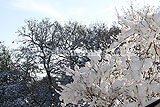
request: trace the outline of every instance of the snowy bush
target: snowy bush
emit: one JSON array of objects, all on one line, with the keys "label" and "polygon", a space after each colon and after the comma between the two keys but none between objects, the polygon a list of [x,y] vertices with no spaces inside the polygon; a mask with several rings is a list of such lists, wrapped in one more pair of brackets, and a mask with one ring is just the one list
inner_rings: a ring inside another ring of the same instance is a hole
[{"label": "snowy bush", "polygon": [[[86,63],[85,67],[78,69],[78,68],[74,71],[70,69],[66,70],[68,74],[73,76],[74,81],[70,84],[65,85],[67,86],[62,86],[64,90],[61,94],[61,99],[64,100],[64,104],[71,103],[77,104],[78,100],[82,99],[88,103],[92,107],[92,106],[99,107],[114,106],[131,107],[144,106],[147,102],[156,98],[160,98],[160,64],[160,13],[159,9],[144,8],[143,10],[135,10],[131,9],[125,17],[118,16],[119,20],[121,24],[122,32],[118,37],[118,41],[113,43],[107,51],[105,56],[106,60],[101,60],[101,52],[93,52],[89,53],[89,57],[91,61]],[[115,50],[119,49],[119,54],[115,54]]]}]

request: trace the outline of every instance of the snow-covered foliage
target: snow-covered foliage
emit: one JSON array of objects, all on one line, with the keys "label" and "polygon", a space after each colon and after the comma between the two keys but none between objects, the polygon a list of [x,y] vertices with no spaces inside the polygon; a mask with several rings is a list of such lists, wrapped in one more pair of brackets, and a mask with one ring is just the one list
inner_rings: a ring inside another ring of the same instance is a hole
[{"label": "snow-covered foliage", "polygon": [[0,72],[6,71],[11,69],[12,66],[11,55],[9,51],[6,46],[4,46],[3,42],[0,41]]},{"label": "snow-covered foliage", "polygon": [[100,55],[98,55],[94,53],[90,53],[89,58],[91,58],[91,63],[87,62],[85,67],[80,68],[79,71],[74,71],[70,69],[67,69],[68,74],[72,75],[74,80],[73,83],[63,86],[64,90],[62,94],[61,98],[64,98],[65,103],[69,103],[71,102],[76,104],[78,101],[78,100],[82,99],[88,102],[90,102],[91,105],[95,105],[100,106],[110,105],[109,101],[110,102],[112,102],[114,98],[120,97],[119,94],[116,94],[119,90],[123,91],[123,86],[124,86],[126,81],[119,77],[119,79],[115,80],[114,74],[112,74],[112,67],[114,67],[108,64],[110,63],[106,62],[107,63],[97,61],[101,59]]},{"label": "snow-covered foliage", "polygon": [[[11,70],[13,71],[1,72],[0,73],[0,106],[3,107],[48,107],[54,104],[56,105],[56,104],[60,103],[59,99],[57,99],[59,95],[60,94],[53,94],[48,85],[48,80],[46,77],[39,81],[29,81],[27,78],[29,78],[20,72],[22,71],[16,70]],[[22,75],[26,78],[24,79],[23,79]]]},{"label": "snow-covered foliage", "polygon": [[[63,91],[61,94],[61,99],[63,99],[65,104],[69,103],[73,103],[77,104],[78,100],[82,99],[88,103],[92,107],[94,106],[97,107],[115,106],[130,107],[144,106],[147,102],[156,98],[160,98],[160,91],[159,93],[160,87],[160,12],[158,9],[152,10],[149,8],[145,8],[142,10],[135,10],[131,9],[125,17],[118,16],[119,20],[121,24],[122,32],[118,37],[118,41],[113,43],[107,51],[105,56],[106,60],[101,60],[101,56],[99,52],[94,53],[94,52],[89,53],[89,57],[91,61],[86,63],[85,67],[78,69],[78,68],[74,71],[70,69],[66,70],[68,74],[73,76],[74,81],[70,84],[63,86]],[[115,52],[118,48],[119,53],[115,54]]]}]

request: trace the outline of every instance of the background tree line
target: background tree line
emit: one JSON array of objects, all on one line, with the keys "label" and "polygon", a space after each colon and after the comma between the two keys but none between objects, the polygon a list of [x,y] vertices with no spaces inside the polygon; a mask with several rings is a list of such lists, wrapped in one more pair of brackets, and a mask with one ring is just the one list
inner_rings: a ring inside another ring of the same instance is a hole
[{"label": "background tree line", "polygon": [[[0,92],[1,97],[0,98],[0,105],[5,106],[50,106],[54,104],[56,107],[61,106],[61,102],[59,99],[60,94],[58,93],[62,91],[62,89],[59,84],[66,84],[72,82],[73,80],[71,76],[67,76],[64,70],[68,67],[74,70],[76,69],[75,67],[80,68],[84,66],[86,62],[90,60],[87,56],[87,53],[93,51],[101,50],[103,54],[107,48],[109,48],[112,43],[117,40],[117,36],[120,32],[120,30],[117,26],[113,26],[109,29],[106,24],[102,23],[93,24],[89,26],[84,25],[77,22],[73,22],[69,21],[69,22],[63,25],[56,21],[52,22],[48,19],[43,19],[42,21],[32,20],[27,20],[25,26],[18,30],[17,34],[19,35],[19,39],[17,42],[21,43],[20,47],[13,51],[13,50],[9,51],[1,42],[0,51],[0,75],[1,79]],[[35,79],[39,76],[35,75],[40,72],[48,75],[41,80]]]}]

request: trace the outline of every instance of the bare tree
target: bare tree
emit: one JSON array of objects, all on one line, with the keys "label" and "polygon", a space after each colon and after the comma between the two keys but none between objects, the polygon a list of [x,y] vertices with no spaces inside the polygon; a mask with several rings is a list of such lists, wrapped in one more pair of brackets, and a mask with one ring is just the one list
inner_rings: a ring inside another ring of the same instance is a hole
[{"label": "bare tree", "polygon": [[45,19],[40,22],[39,22],[36,20],[29,20],[26,22],[26,26],[22,27],[22,29],[18,31],[20,37],[21,36],[23,39],[20,41],[25,45],[21,47],[21,50],[25,56],[26,55],[29,59],[30,57],[32,63],[33,61],[35,65],[36,64],[37,64],[40,71],[45,71],[48,77],[49,83],[50,83],[50,87],[54,88],[54,92],[57,86],[56,82],[51,78],[51,73],[54,69],[55,67],[54,62],[56,59],[55,55],[56,53],[56,49],[58,46],[59,40],[60,42],[61,37],[59,37],[57,30],[58,29],[61,27],[57,22],[52,23],[47,19]]}]

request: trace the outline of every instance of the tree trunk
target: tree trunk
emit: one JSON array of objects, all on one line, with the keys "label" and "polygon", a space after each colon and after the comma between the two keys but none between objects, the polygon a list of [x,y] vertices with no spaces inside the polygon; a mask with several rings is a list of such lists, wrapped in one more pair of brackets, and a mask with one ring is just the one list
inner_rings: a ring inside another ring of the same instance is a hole
[{"label": "tree trunk", "polygon": [[48,79],[51,86],[53,86],[52,78],[51,77],[50,72],[47,72]]},{"label": "tree trunk", "polygon": [[49,86],[51,90],[55,92],[55,81],[53,84],[53,81],[51,77],[50,72],[47,72],[47,74],[50,86]]}]

